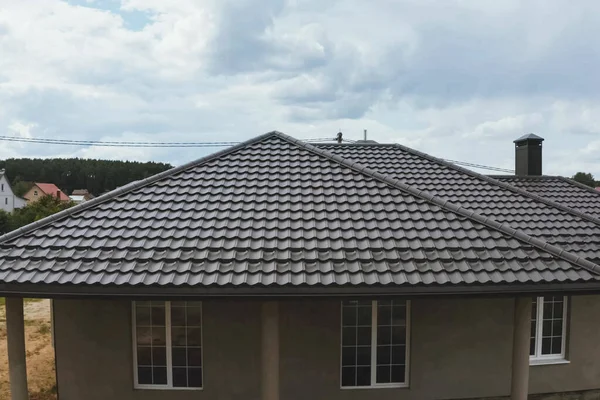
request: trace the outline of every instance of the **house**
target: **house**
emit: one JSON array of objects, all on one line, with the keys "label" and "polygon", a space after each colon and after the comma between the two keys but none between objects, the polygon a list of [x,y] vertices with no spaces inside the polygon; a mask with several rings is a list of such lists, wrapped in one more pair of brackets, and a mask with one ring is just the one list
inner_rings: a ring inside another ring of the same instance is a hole
[{"label": "house", "polygon": [[[22,297],[52,297],[59,400],[98,399],[253,399],[270,400],[339,399],[426,399],[509,398],[524,400],[530,392],[549,399],[557,393],[581,392],[586,399],[600,398],[600,225],[600,218],[399,145],[374,143],[310,145],[274,131],[204,158],[117,189],[0,238],[0,295],[7,296],[7,333],[12,400],[27,399]],[[528,166],[541,160],[541,146],[526,138],[518,145],[531,146],[532,157],[517,158]]]},{"label": "house", "polygon": [[69,197],[71,201],[72,201],[76,204],[79,204],[86,201],[90,200],[95,197],[86,189],[75,189]]},{"label": "house", "polygon": [[70,198],[61,190],[55,185],[50,183],[38,183],[36,182],[31,188],[24,196],[28,203],[36,201],[42,197],[48,195],[50,195],[58,198],[62,201],[70,201]]},{"label": "house", "polygon": [[13,192],[9,181],[7,177],[4,169],[0,169],[0,210],[7,212],[12,212],[16,209],[24,207],[26,205],[26,201],[20,197],[16,196]]}]

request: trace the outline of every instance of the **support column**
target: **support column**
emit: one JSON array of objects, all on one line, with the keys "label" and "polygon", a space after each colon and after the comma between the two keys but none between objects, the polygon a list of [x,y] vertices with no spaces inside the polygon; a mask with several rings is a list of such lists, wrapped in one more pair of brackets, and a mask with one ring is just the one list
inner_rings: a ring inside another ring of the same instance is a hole
[{"label": "support column", "polygon": [[28,392],[26,364],[25,336],[24,329],[24,322],[23,299],[14,297],[6,297],[6,308],[7,343],[8,353],[9,373],[11,400],[29,400]]},{"label": "support column", "polygon": [[262,344],[262,357],[261,384],[262,400],[279,400],[279,306],[277,301],[270,301],[262,303]]},{"label": "support column", "polygon": [[531,319],[532,297],[517,297],[515,300],[513,342],[512,365],[511,396],[511,400],[527,400],[529,388],[529,364]]}]

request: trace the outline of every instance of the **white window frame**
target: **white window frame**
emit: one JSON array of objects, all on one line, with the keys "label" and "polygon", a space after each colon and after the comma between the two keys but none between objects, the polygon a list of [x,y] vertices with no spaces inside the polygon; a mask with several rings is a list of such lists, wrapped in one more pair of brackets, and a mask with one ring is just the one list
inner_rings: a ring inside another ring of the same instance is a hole
[{"label": "white window frame", "polygon": [[202,387],[173,387],[172,345],[171,336],[171,301],[165,301],[165,327],[167,370],[167,385],[141,384],[138,383],[137,338],[136,313],[136,302],[132,300],[132,333],[133,355],[134,389],[150,390],[195,391],[202,391],[204,387],[204,322],[203,303],[199,301],[202,315],[201,333],[202,365],[201,369],[202,377]]},{"label": "white window frame", "polygon": [[568,317],[568,296],[563,296],[563,303],[562,328],[561,337],[562,341],[561,346],[561,354],[542,354],[543,322],[544,300],[544,296],[536,296],[536,303],[537,308],[536,313],[536,322],[535,345],[535,354],[530,356],[530,364],[534,365],[555,364],[566,363],[570,362],[566,358],[567,333]]},{"label": "white window frame", "polygon": [[[343,329],[340,329],[340,358],[339,362],[340,368],[339,372],[340,382],[340,389],[347,390],[359,390],[395,388],[408,388],[410,375],[410,336],[411,304],[411,300],[406,300],[406,326],[405,373],[405,379],[403,383],[376,383],[377,357],[377,322],[378,300],[371,300],[372,311],[371,330],[371,384],[368,386],[342,386],[342,363]],[[340,307],[340,327],[343,327],[343,309]],[[339,304],[343,307],[343,302]]]}]

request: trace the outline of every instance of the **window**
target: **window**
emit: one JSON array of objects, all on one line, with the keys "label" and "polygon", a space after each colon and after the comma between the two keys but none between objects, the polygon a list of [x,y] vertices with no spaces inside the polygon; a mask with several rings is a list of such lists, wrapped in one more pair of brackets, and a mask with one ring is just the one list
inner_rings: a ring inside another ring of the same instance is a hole
[{"label": "window", "polygon": [[4,191],[4,184],[0,184],[0,191]]},{"label": "window", "polygon": [[203,376],[202,365],[202,310],[200,302],[175,302],[139,301],[133,303],[134,370],[135,388],[144,389],[201,389]]},{"label": "window", "polygon": [[408,383],[409,314],[409,302],[402,300],[385,300],[375,301],[354,300],[342,302],[341,363],[341,387],[346,388],[369,387],[406,387]]},{"label": "window", "polygon": [[565,360],[567,309],[567,297],[561,296],[546,296],[533,298],[531,322],[530,349],[530,359],[534,361],[557,360]]},{"label": "window", "polygon": [[8,202],[8,198],[5,198],[5,203],[7,206]]},{"label": "window", "polygon": [[34,196],[38,196],[38,191],[34,191]]}]

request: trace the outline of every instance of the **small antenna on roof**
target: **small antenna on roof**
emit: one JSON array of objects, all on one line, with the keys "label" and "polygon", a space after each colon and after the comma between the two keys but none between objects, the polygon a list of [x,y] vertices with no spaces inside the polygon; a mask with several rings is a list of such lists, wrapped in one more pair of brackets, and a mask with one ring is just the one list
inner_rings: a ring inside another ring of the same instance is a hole
[{"label": "small antenna on roof", "polygon": [[367,129],[364,129],[364,139],[366,142],[367,138]]},{"label": "small antenna on roof", "polygon": [[342,140],[343,133],[342,135],[341,129],[337,134],[337,135],[336,139],[339,144],[341,144],[343,139]]}]

